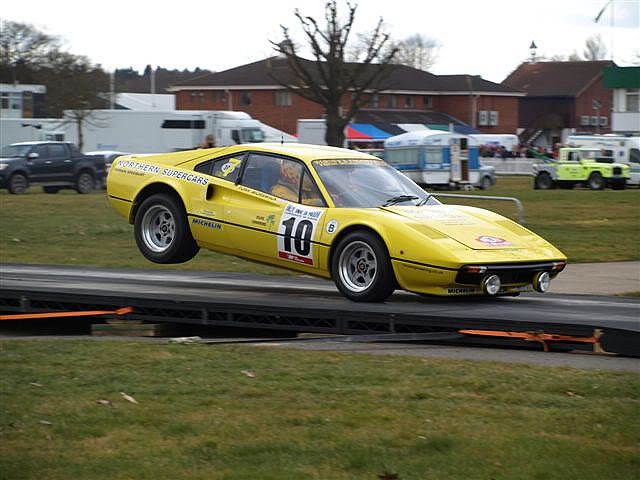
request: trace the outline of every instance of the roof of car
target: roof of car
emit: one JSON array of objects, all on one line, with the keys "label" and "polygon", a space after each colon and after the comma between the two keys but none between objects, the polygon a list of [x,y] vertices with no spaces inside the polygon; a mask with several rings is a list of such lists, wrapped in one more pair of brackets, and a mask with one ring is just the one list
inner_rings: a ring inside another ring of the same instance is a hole
[{"label": "roof of car", "polygon": [[355,150],[329,146],[316,145],[296,143],[257,143],[259,144],[239,145],[235,147],[242,147],[257,151],[261,150],[285,155],[294,156],[306,161],[311,161],[319,159],[356,158],[361,158],[366,159],[377,158],[369,154]]}]

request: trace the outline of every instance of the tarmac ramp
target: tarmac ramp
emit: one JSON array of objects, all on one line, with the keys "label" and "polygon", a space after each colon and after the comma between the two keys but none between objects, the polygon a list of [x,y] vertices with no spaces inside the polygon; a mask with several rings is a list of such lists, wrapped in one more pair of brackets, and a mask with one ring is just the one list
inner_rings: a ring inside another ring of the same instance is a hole
[{"label": "tarmac ramp", "polygon": [[[552,348],[591,350],[595,342],[607,352],[640,357],[640,299],[578,295],[540,294],[524,294],[519,297],[483,298],[450,298],[428,297],[399,292],[383,303],[354,303],[342,297],[331,282],[300,276],[262,276],[232,273],[187,272],[171,270],[142,270],[22,265],[2,265],[0,280],[0,313],[33,313],[133,308],[126,318],[148,321],[299,332],[358,335],[396,335],[404,339],[477,344],[521,345],[523,340]],[[490,333],[460,334],[460,330]],[[505,335],[491,332],[511,332],[518,335]],[[596,339],[591,342],[575,339]]]}]

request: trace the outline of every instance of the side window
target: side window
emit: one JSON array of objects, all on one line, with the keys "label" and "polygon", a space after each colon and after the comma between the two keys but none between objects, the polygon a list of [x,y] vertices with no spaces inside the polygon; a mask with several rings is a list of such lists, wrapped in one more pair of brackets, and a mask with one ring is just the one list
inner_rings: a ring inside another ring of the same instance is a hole
[{"label": "side window", "polygon": [[214,161],[211,175],[233,182],[237,180],[240,172],[243,158],[243,154],[239,156],[234,156],[216,160]]},{"label": "side window", "polygon": [[640,163],[640,150],[635,148],[631,148],[629,154],[629,158],[631,163]]},{"label": "side window", "polygon": [[58,144],[50,144],[48,147],[49,156],[53,158],[64,158],[66,155],[66,150],[64,145]]},{"label": "side window", "polygon": [[577,161],[578,159],[578,152],[572,151],[570,152],[568,152],[568,161]]},{"label": "side window", "polygon": [[301,163],[287,159],[282,159],[281,164],[280,173],[276,185],[271,189],[271,193],[276,196],[294,202],[299,202],[301,179],[303,171],[303,166]]},{"label": "side window", "polygon": [[305,205],[316,206],[320,206],[325,207],[326,205],[318,188],[316,184],[306,168],[303,172],[302,184],[301,193],[301,203]]},{"label": "side window", "polygon": [[243,175],[241,183],[246,186],[294,202],[299,202],[299,196],[301,179],[303,170],[303,165],[296,161],[257,153],[249,155]]},{"label": "side window", "polygon": [[243,156],[243,154],[234,156],[218,159],[212,159],[197,165],[194,170],[197,172],[234,182],[237,180],[241,167]]},{"label": "side window", "polygon": [[40,145],[35,145],[31,151],[30,153],[37,153],[39,156],[39,158],[44,158],[48,156],[47,149],[47,145],[42,144]]}]

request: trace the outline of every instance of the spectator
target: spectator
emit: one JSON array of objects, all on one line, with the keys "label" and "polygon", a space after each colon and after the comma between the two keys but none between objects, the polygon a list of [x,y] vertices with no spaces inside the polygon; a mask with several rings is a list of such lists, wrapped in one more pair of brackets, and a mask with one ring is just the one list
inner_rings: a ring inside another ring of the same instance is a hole
[{"label": "spectator", "polygon": [[200,146],[199,148],[211,148],[215,147],[215,139],[213,135],[214,134],[207,134],[204,140]]}]

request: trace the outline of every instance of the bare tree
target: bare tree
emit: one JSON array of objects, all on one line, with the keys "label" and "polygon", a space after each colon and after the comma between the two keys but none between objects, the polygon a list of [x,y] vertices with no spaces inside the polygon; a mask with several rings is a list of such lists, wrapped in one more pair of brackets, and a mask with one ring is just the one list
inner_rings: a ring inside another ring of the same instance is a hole
[{"label": "bare tree", "polygon": [[9,80],[14,83],[20,80],[20,75],[29,74],[28,70],[32,70],[34,66],[44,66],[49,55],[53,51],[58,51],[61,43],[57,37],[51,36],[36,29],[32,25],[0,19],[0,66],[4,81]]},{"label": "bare tree", "polygon": [[[327,129],[325,139],[328,145],[342,146],[344,142],[344,128],[354,116],[362,105],[366,104],[372,96],[383,89],[382,83],[392,68],[390,64],[397,52],[397,48],[385,49],[390,37],[383,30],[383,19],[379,20],[373,31],[365,36],[368,40],[363,46],[358,63],[349,63],[346,59],[350,37],[356,16],[357,6],[347,1],[348,14],[344,22],[339,18],[336,0],[329,0],[325,5],[325,25],[321,26],[314,18],[302,15],[297,8],[295,13],[315,60],[307,60],[299,56],[298,48],[292,40],[289,29],[281,24],[283,40],[279,42],[270,42],[279,54],[285,58],[288,72],[283,72],[271,67],[271,75],[280,84],[304,98],[321,105],[325,108]],[[347,108],[341,108],[344,103]]]},{"label": "bare tree", "polygon": [[395,59],[395,63],[410,66],[417,69],[427,71],[436,63],[438,52],[440,45],[438,41],[432,38],[427,37],[418,33],[405,38],[397,43],[398,53]]},{"label": "bare tree", "polygon": [[586,40],[585,47],[583,54],[585,60],[589,61],[604,60],[607,54],[607,50],[605,45],[599,33]]}]

